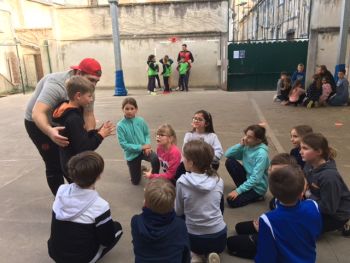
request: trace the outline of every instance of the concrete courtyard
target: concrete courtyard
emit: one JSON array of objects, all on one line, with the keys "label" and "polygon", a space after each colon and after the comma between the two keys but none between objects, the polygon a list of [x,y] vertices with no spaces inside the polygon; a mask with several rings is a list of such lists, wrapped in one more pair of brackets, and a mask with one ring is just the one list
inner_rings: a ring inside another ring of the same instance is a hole
[{"label": "concrete courtyard", "polygon": [[[139,105],[139,115],[145,118],[154,136],[156,128],[163,123],[170,123],[177,132],[178,146],[182,147],[183,138],[186,131],[190,130],[192,113],[200,109],[204,109],[212,113],[215,129],[225,151],[229,146],[239,142],[244,128],[253,123],[263,123],[267,126],[271,157],[278,152],[290,151],[291,145],[289,138],[290,129],[295,125],[304,124],[311,125],[315,131],[323,133],[338,152],[337,167],[350,187],[350,107],[309,109],[297,107],[286,107],[272,102],[273,92],[227,92],[219,90],[205,90],[197,89],[188,93],[176,92],[170,95],[148,96],[144,90],[130,90],[129,95],[135,97]],[[52,262],[47,253],[47,240],[50,233],[51,207],[54,199],[47,185],[44,173],[44,164],[24,128],[24,111],[31,94],[26,95],[16,95],[0,98],[0,154],[1,171],[0,176],[0,234],[0,262],[12,262],[17,263],[32,262],[39,263]],[[111,136],[104,141],[97,151],[105,158],[105,171],[101,179],[97,184],[97,190],[111,205],[112,216],[123,225],[124,235],[118,244],[101,262],[127,263],[134,261],[131,239],[130,226],[131,217],[135,214],[140,213],[143,202],[143,187],[145,180],[138,186],[131,185],[127,168],[122,151],[115,136]],[[323,236],[317,245],[317,262],[323,263],[336,262],[350,262],[350,239],[343,237],[338,231]],[[97,90],[95,108],[96,117],[100,123],[110,119],[115,123],[122,118],[121,103],[124,97],[113,97],[113,90]],[[226,208],[224,216],[229,230],[229,235],[234,234],[234,225],[241,220],[251,220],[267,210],[267,201],[236,209]],[[224,159],[218,172],[225,182],[225,195],[234,187],[233,183],[224,167]],[[250,262],[228,255],[225,251],[222,255],[222,262]],[[152,145],[155,147],[155,140],[153,135]]]}]

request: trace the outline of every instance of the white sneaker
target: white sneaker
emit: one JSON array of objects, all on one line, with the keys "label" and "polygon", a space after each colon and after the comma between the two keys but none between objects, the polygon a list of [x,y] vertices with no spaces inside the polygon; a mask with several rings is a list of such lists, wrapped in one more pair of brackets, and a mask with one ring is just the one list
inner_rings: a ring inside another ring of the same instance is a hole
[{"label": "white sneaker", "polygon": [[220,263],[220,256],[216,253],[210,253],[208,257],[208,261],[206,262],[211,263]]},{"label": "white sneaker", "polygon": [[155,92],[151,92],[150,95],[156,96],[158,94]]},{"label": "white sneaker", "polygon": [[150,94],[151,94],[151,91],[148,90],[147,93]]},{"label": "white sneaker", "polygon": [[201,255],[191,252],[191,263],[203,263],[204,261],[204,257],[205,256]]}]

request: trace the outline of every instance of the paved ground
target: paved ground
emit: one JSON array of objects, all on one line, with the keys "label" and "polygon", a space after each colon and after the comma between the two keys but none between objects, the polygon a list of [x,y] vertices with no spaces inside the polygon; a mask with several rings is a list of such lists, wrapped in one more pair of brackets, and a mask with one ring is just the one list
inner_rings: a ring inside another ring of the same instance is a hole
[{"label": "paved ground", "polygon": [[[299,124],[309,124],[317,131],[324,133],[329,139],[330,143],[338,150],[337,165],[348,185],[350,185],[350,165],[349,161],[350,149],[350,108],[324,108],[308,110],[304,108],[287,107],[272,103],[272,92],[250,92],[228,93],[223,91],[195,90],[187,94],[178,92],[171,95],[147,96],[142,90],[129,91],[139,102],[139,114],[147,120],[153,134],[159,125],[166,122],[172,124],[177,132],[179,144],[181,147],[184,134],[190,127],[192,114],[199,109],[206,109],[212,113],[215,129],[225,149],[239,141],[243,129],[250,124],[263,122],[267,123],[271,157],[278,151],[289,151],[291,147],[289,139],[289,132],[292,127]],[[25,132],[23,121],[24,110],[30,95],[14,95],[0,99],[0,162],[1,166],[0,179],[0,248],[1,262],[52,262],[48,256],[46,242],[49,236],[53,197],[46,183],[43,164],[38,153]],[[110,137],[104,141],[98,150],[106,160],[106,167],[102,179],[97,186],[99,193],[110,202],[113,216],[124,226],[124,234],[118,246],[100,262],[133,262],[130,228],[130,220],[133,215],[140,212],[143,200],[143,185],[131,186],[126,164],[122,156],[122,152],[115,137]],[[326,235],[319,241],[317,250],[318,254],[317,262],[350,262],[349,240],[335,232]],[[107,120],[117,121],[122,117],[121,106],[122,97],[114,97],[111,90],[97,91],[96,114],[100,122]],[[267,203],[262,202],[234,210],[227,208],[225,212],[225,220],[229,227],[229,233],[232,234],[236,222],[256,217],[266,209]],[[225,182],[225,194],[231,190],[233,184],[223,166],[223,161],[219,171]],[[222,256],[222,262],[250,262],[232,257],[225,252]],[[344,126],[335,126],[335,122],[341,122]]]}]

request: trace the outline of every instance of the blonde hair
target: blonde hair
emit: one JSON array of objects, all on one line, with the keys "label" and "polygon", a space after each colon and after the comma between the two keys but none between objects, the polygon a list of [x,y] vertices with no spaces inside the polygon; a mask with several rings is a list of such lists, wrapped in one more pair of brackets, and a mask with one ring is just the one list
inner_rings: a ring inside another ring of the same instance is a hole
[{"label": "blonde hair", "polygon": [[175,187],[170,181],[163,178],[154,178],[149,181],[146,185],[144,194],[145,202],[146,207],[150,209],[154,212],[159,214],[163,214],[171,212],[174,208],[175,192]]},{"label": "blonde hair", "polygon": [[171,138],[171,144],[177,145],[177,139],[175,131],[170,124],[163,124],[159,126],[156,133],[158,135],[165,135]]}]

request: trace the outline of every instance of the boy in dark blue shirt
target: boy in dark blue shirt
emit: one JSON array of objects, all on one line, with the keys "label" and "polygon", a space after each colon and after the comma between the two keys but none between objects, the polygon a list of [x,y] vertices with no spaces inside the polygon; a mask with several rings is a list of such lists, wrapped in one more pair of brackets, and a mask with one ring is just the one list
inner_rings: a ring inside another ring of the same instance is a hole
[{"label": "boy in dark blue shirt", "polygon": [[314,263],[316,260],[316,240],[321,233],[322,227],[321,216],[316,202],[311,200],[301,201],[305,188],[306,182],[303,173],[299,167],[290,165],[274,171],[269,175],[269,185],[271,193],[278,199],[276,209],[260,216],[259,221],[259,238],[257,254],[254,262],[261,263],[272,262],[295,263]]},{"label": "boy in dark blue shirt", "polygon": [[182,218],[177,217],[174,210],[175,188],[173,184],[168,180],[161,178],[155,178],[148,182],[145,189],[144,199],[144,206],[142,214],[134,216],[131,221],[131,230],[132,234],[135,258],[136,263],[188,263],[190,262],[190,248],[189,239],[185,222]]}]

